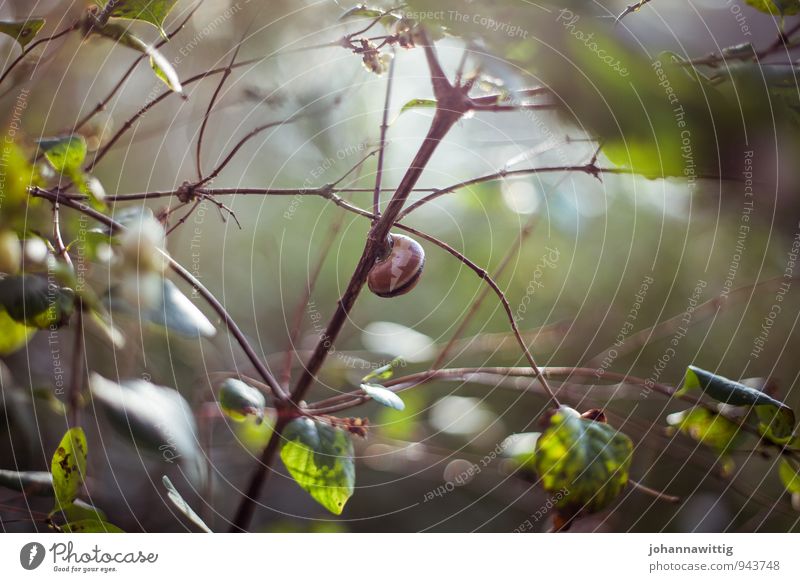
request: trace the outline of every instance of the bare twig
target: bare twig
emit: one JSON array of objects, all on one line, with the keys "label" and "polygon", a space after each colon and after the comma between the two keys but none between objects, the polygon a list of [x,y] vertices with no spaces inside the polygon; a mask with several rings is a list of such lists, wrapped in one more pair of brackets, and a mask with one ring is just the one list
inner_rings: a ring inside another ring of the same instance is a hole
[{"label": "bare twig", "polygon": [[628,483],[633,488],[657,499],[671,503],[678,503],[681,501],[680,497],[667,494],[649,487],[629,478]]},{"label": "bare twig", "polygon": [[[75,133],[83,127],[93,118],[102,111],[104,111],[113,98],[126,83],[137,67],[148,56],[143,53],[138,56],[121,77],[106,97],[102,100],[74,126],[72,133]],[[156,44],[156,48],[160,48],[180,32],[185,26],[203,2],[198,2],[195,6],[191,8],[185,18],[168,34],[166,39],[162,38]]]},{"label": "bare twig", "polygon": [[[272,374],[259,358],[243,333],[224,307],[212,293],[184,267],[165,252],[163,254],[172,271],[194,288],[212,308],[223,321],[226,327],[245,353],[255,369],[271,389],[276,401],[284,400],[287,396]],[[82,213],[117,231],[124,230],[124,226],[106,215],[76,200],[60,197],[61,201],[64,205]],[[38,187],[33,187],[29,190],[31,195],[54,202],[58,200],[60,195]]]},{"label": "bare twig", "polygon": [[389,66],[385,99],[382,120],[380,128],[380,135],[379,150],[373,198],[373,214],[378,218],[380,214],[380,199],[386,143],[386,136],[388,128],[388,116],[390,107],[395,67],[395,58],[392,58]]},{"label": "bare twig", "polygon": [[210,182],[215,179],[232,160],[241,148],[249,141],[264,131],[277,127],[292,123],[306,115],[298,114],[285,120],[267,123],[257,127],[249,132],[235,144],[229,153],[217,167],[208,175],[197,182],[194,186],[195,188],[200,187]]},{"label": "bare twig", "polygon": [[[329,352],[331,346],[339,335],[377,257],[384,247],[387,236],[407,199],[441,140],[468,109],[468,100],[451,86],[444,75],[431,42],[425,38],[423,44],[430,70],[433,87],[438,104],[431,126],[425,138],[384,213],[371,229],[361,256],[346,288],[338,302],[336,309],[311,356],[291,395],[291,402],[295,406],[302,400],[314,381]],[[262,453],[261,460],[252,477],[247,495],[243,497],[232,524],[231,531],[242,531],[247,529],[255,509],[256,498],[268,474],[268,470],[277,449],[283,426],[278,422],[268,444]]]},{"label": "bare twig", "polygon": [[42,44],[47,43],[60,38],[80,28],[80,21],[76,21],[67,28],[48,37],[39,39],[29,44],[22,52],[9,66],[0,76],[0,85],[14,69],[33,49]]},{"label": "bare twig", "polygon": [[615,24],[617,24],[626,16],[641,9],[644,5],[648,4],[651,0],[640,0],[639,2],[629,5],[617,16],[615,20]]}]

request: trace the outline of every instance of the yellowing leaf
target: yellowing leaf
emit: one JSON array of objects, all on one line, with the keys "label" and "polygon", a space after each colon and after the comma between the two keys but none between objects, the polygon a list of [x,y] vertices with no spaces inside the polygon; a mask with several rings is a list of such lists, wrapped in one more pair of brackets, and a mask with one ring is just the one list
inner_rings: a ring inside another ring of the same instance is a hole
[{"label": "yellowing leaf", "polygon": [[631,440],[626,436],[607,424],[583,418],[573,409],[561,406],[551,417],[549,427],[541,434],[536,443],[534,466],[541,479],[542,487],[551,494],[562,493],[555,503],[561,514],[568,518],[583,513],[593,513],[608,507],[619,495],[627,483],[633,447]]},{"label": "yellowing leaf", "polygon": [[779,468],[779,476],[787,492],[791,494],[800,494],[800,465],[797,461],[782,457]]},{"label": "yellowing leaf", "polygon": [[298,484],[330,512],[337,515],[341,514],[348,499],[352,496],[355,480],[355,469],[352,443],[348,435],[340,429],[306,418],[298,418],[289,424],[283,434],[285,441],[281,450],[281,458],[289,472]]},{"label": "yellowing leaf", "polygon": [[669,415],[666,420],[669,425],[676,428],[696,441],[704,444],[715,450],[720,458],[723,473],[727,475],[731,474],[736,465],[728,453],[734,446],[738,440],[739,432],[739,426],[722,416],[702,407],[696,407],[691,409]]},{"label": "yellowing leaf", "polygon": [[73,503],[84,480],[87,466],[87,442],[83,430],[79,427],[74,427],[65,434],[54,454],[51,463],[51,470],[53,481],[53,487],[56,500],[56,508],[67,507]]},{"label": "yellowing leaf", "polygon": [[67,175],[79,171],[86,157],[87,151],[87,144],[85,138],[80,135],[71,135],[52,138],[43,138],[37,142],[39,147],[44,153],[46,158],[56,171]]},{"label": "yellowing leaf", "polygon": [[36,331],[36,329],[25,324],[17,321],[10,317],[4,309],[0,308],[0,356],[4,356],[12,354],[26,345]]}]

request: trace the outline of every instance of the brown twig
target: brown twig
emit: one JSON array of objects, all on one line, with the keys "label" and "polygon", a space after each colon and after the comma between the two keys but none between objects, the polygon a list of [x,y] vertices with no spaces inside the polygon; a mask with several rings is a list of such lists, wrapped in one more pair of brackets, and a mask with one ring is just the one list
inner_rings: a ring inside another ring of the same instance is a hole
[{"label": "brown twig", "polygon": [[387,78],[387,83],[382,120],[380,127],[380,135],[378,159],[376,172],[375,185],[373,195],[373,213],[377,218],[380,214],[380,199],[386,143],[386,135],[389,127],[388,120],[395,68],[395,58],[392,58],[389,67]]},{"label": "brown twig", "polygon": [[67,28],[48,37],[39,39],[29,44],[22,52],[9,66],[0,76],[0,85],[4,81],[11,72],[33,49],[42,44],[47,43],[62,37],[74,31],[79,29],[81,25],[81,21],[76,21]]},{"label": "brown twig", "polygon": [[[93,118],[102,111],[104,111],[113,98],[126,83],[138,66],[148,56],[144,53],[139,55],[124,73],[106,97],[103,99],[74,126],[72,133],[75,133],[83,127]],[[156,44],[156,48],[161,48],[182,30],[203,2],[198,2],[195,6],[191,8],[185,18],[168,34],[166,39],[162,38]]]},{"label": "brown twig", "polygon": [[[423,44],[438,105],[431,126],[423,142],[381,217],[371,228],[364,249],[347,286],[337,304],[336,309],[310,358],[291,395],[291,405],[296,406],[302,400],[314,381],[332,346],[341,331],[377,257],[384,247],[387,236],[407,199],[441,140],[468,109],[468,99],[449,84],[440,66],[432,43],[425,38]],[[243,497],[232,523],[231,532],[243,531],[247,529],[255,509],[255,504],[277,449],[283,426],[278,422],[268,444],[263,451],[260,462],[251,479],[247,495]]]},{"label": "brown twig", "polygon": [[[184,267],[167,254],[163,253],[164,257],[172,271],[195,289],[212,308],[223,321],[227,329],[234,337],[258,373],[271,389],[276,400],[284,399],[288,396],[279,385],[272,374],[259,358],[243,333],[224,307],[212,293]],[[121,231],[125,229],[123,225],[102,213],[76,200],[60,197],[63,205],[80,212],[96,220],[102,224],[116,231]],[[54,202],[58,200],[60,195],[38,187],[32,187],[29,191],[31,195]]]}]

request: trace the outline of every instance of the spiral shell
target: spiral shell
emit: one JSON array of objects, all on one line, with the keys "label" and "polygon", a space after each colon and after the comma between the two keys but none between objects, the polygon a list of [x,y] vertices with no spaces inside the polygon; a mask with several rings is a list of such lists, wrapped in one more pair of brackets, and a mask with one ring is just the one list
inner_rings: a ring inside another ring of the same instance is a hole
[{"label": "spiral shell", "polygon": [[415,287],[423,270],[425,262],[425,253],[421,245],[408,236],[394,234],[389,236],[389,252],[383,257],[378,260],[370,271],[367,280],[369,288],[373,293],[381,297],[393,297],[405,294]]}]

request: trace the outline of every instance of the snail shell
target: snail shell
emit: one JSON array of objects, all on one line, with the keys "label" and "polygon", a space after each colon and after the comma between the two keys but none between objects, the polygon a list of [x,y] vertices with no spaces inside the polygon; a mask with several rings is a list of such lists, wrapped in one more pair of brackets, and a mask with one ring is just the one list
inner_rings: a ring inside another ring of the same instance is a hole
[{"label": "snail shell", "polygon": [[378,259],[370,271],[367,280],[369,288],[373,293],[381,297],[393,297],[405,294],[415,287],[423,270],[425,259],[425,253],[421,245],[408,236],[394,234],[389,236],[388,245],[388,252],[382,257]]}]

